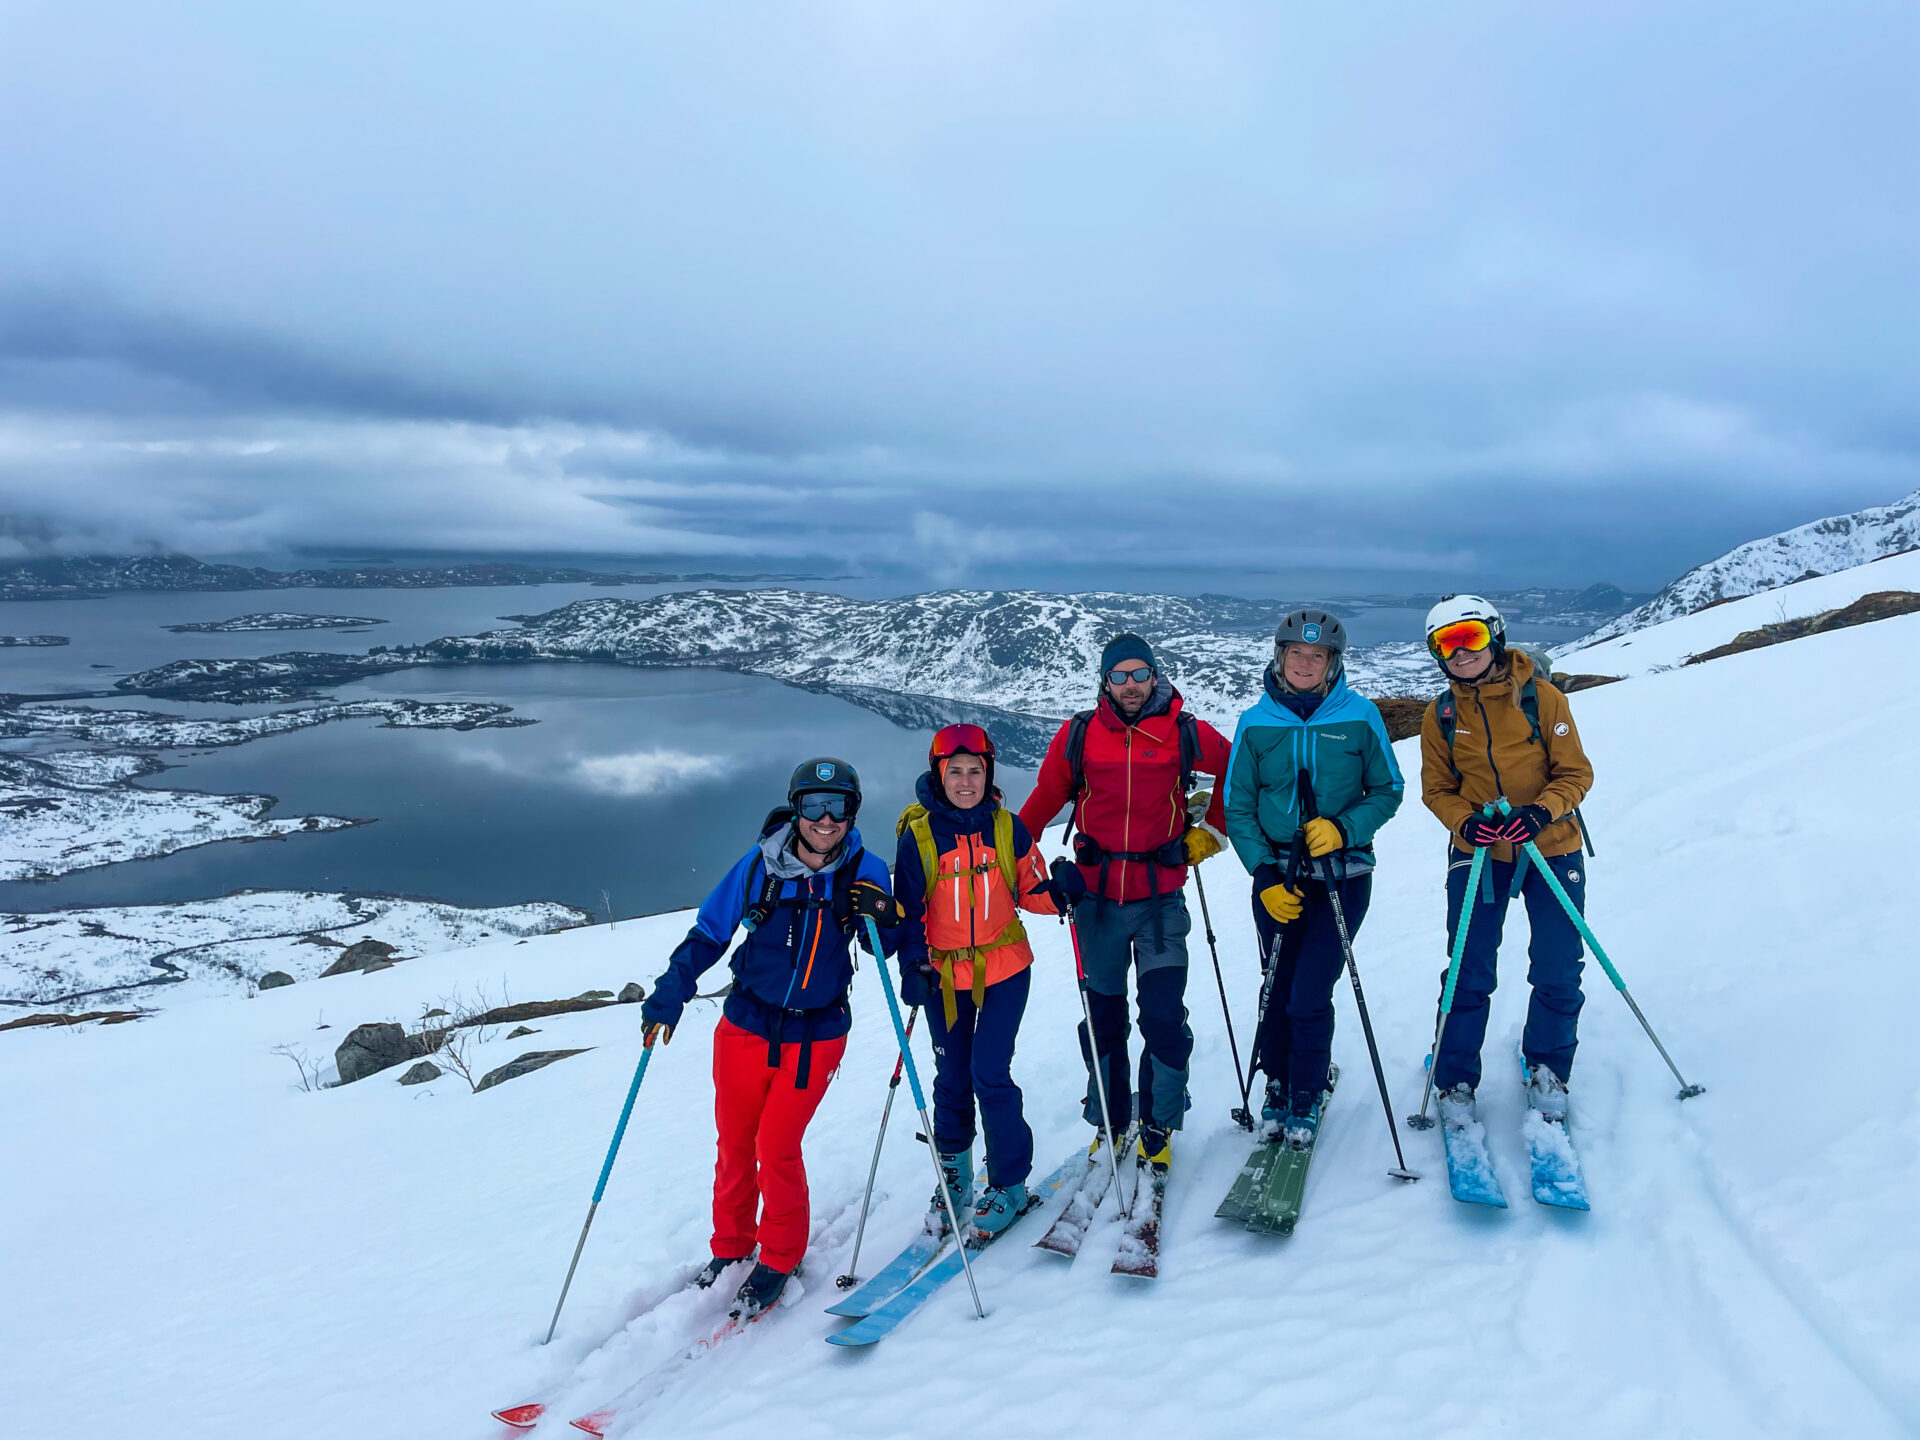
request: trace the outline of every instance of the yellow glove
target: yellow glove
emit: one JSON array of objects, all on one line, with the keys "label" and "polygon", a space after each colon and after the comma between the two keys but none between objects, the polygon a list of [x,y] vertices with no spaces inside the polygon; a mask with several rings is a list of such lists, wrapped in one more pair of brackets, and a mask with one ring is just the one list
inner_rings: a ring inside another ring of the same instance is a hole
[{"label": "yellow glove", "polygon": [[1346,847],[1345,837],[1337,823],[1325,818],[1314,818],[1304,825],[1304,835],[1309,855],[1316,859],[1336,852]]},{"label": "yellow glove", "polygon": [[1197,865],[1221,851],[1222,845],[1216,833],[1203,825],[1195,825],[1184,833],[1183,840],[1187,861],[1191,865]]},{"label": "yellow glove", "polygon": [[1283,925],[1299,918],[1303,911],[1304,893],[1281,884],[1269,887],[1260,893],[1260,900],[1271,916]]}]

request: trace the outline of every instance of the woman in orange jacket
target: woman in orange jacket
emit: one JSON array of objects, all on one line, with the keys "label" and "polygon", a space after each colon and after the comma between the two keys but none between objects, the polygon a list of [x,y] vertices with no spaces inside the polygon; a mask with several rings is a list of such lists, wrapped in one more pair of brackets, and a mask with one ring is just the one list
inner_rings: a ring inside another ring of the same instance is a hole
[{"label": "woman in orange jacket", "polygon": [[[926,1008],[937,1067],[934,1085],[934,1135],[956,1207],[974,1202],[972,1156],[976,1101],[985,1132],[987,1184],[974,1207],[974,1226],[987,1234],[1003,1228],[1027,1207],[1033,1140],[1010,1069],[1015,1040],[1027,1002],[1033,956],[1017,911],[1057,914],[1037,847],[1020,819],[1003,805],[993,779],[995,748],[982,726],[961,723],[938,730],[929,749],[929,771],[916,783],[917,802],[902,813],[894,872],[895,892],[906,917],[898,932],[903,999]],[[936,1194],[928,1225],[944,1229],[945,1213]]]}]

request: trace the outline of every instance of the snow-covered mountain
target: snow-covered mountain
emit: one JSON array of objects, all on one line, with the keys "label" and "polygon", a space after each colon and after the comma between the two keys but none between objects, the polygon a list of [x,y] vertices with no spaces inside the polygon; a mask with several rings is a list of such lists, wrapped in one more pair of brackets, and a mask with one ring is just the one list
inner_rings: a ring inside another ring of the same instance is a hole
[{"label": "snow-covered mountain", "polygon": [[[1158,1281],[1116,1281],[1111,1202],[1072,1266],[1015,1238],[978,1263],[988,1319],[974,1320],[961,1283],[859,1358],[830,1350],[832,1278],[845,1269],[895,1047],[872,965],[856,976],[851,1042],[806,1139],[814,1241],[790,1303],[735,1342],[686,1358],[727,1297],[683,1288],[706,1246],[713,1158],[710,1003],[697,1003],[651,1064],[553,1345],[540,1344],[640,1048],[632,1006],[555,1016],[478,1044],[476,1069],[537,1049],[583,1052],[477,1096],[451,1077],[405,1088],[384,1072],[339,1089],[301,1091],[286,1054],[321,1057],[356,1023],[414,1016],[478,982],[538,998],[652,979],[691,916],[672,914],[415,959],[388,971],[170,1007],[136,1025],[0,1033],[0,1236],[0,1366],[6,1433],[36,1440],[231,1435],[296,1440],[342,1428],[366,1440],[497,1436],[490,1408],[540,1397],[565,1418],[631,1390],[640,1408],[618,1435],[737,1437],[798,1430],[843,1440],[1120,1433],[1227,1440],[1282,1431],[1332,1440],[1399,1435],[1894,1440],[1920,1431],[1920,1249],[1912,1017],[1920,1008],[1909,834],[1920,800],[1920,614],[1822,635],[1579,694],[1574,702],[1598,778],[1587,812],[1600,846],[1588,915],[1675,1059],[1708,1092],[1685,1103],[1627,1009],[1592,966],[1571,1104],[1595,1211],[1548,1213],[1527,1198],[1515,1053],[1527,1005],[1523,921],[1510,925],[1488,1036],[1481,1111],[1513,1209],[1471,1212],[1448,1197],[1437,1137],[1400,1130],[1421,1183],[1401,1187],[1345,984],[1334,1053],[1344,1070],[1292,1238],[1261,1238],[1213,1218],[1248,1149],[1226,1112],[1241,1100],[1213,987],[1192,995],[1194,1106],[1175,1142]],[[1443,835],[1412,796],[1380,834],[1372,904],[1355,941],[1397,1115],[1416,1108],[1444,946]],[[1060,926],[1034,925],[1034,984],[1015,1062],[1042,1172],[1086,1143],[1072,954]],[[917,1228],[932,1181],[909,1114],[896,1105],[860,1265],[869,1274]],[[1259,987],[1252,922],[1220,862],[1207,868],[1221,958],[1242,1046]],[[1869,782],[1873,804],[1835,803]]]},{"label": "snow-covered mountain", "polygon": [[[744,592],[705,590],[631,600],[594,598],[521,619],[519,629],[439,640],[403,653],[408,658],[447,661],[589,659],[653,665],[704,665],[762,674],[813,689],[937,698],[1055,720],[1094,702],[1101,648],[1113,634],[1130,629],[1149,639],[1189,703],[1215,721],[1229,720],[1257,694],[1280,609],[1272,602],[1101,592],[947,591],[874,602],[814,591],[769,589]],[[1433,667],[1422,646],[1411,643],[1356,648],[1348,665],[1353,684],[1370,693],[1413,693],[1432,688]]]},{"label": "snow-covered mountain", "polygon": [[1825,518],[1747,543],[1680,576],[1647,603],[1603,625],[1577,643],[1585,647],[1698,611],[1715,603],[1756,594],[1794,582],[1855,567],[1880,558],[1920,548],[1920,490],[1895,503]]}]

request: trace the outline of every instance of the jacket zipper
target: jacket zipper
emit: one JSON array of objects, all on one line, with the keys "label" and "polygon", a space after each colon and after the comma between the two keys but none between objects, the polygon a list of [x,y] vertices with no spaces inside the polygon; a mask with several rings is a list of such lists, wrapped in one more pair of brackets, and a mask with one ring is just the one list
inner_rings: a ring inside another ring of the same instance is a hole
[{"label": "jacket zipper", "polygon": [[[1133,776],[1131,751],[1132,729],[1130,725],[1123,732],[1123,749],[1127,752],[1124,766],[1126,775],[1125,804],[1123,823],[1123,848],[1131,849],[1133,840],[1131,815],[1132,787]],[[1118,902],[1124,903],[1127,886],[1126,866],[1129,862],[1121,860]]]},{"label": "jacket zipper", "polygon": [[1481,720],[1489,764],[1493,774],[1497,795],[1505,796],[1504,782],[1497,767],[1492,742],[1490,719],[1482,702],[1477,686],[1474,695],[1475,701]]}]

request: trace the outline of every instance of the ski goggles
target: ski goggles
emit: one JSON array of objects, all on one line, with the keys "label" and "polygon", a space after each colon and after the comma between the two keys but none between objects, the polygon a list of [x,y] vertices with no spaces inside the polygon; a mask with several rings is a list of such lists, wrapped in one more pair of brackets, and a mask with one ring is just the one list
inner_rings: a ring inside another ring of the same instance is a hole
[{"label": "ski goggles", "polygon": [[1433,654],[1444,662],[1461,650],[1476,652],[1488,647],[1494,641],[1490,626],[1484,620],[1468,619],[1450,623],[1433,632],[1428,638],[1428,645]]},{"label": "ski goggles", "polygon": [[843,793],[831,792],[811,792],[797,797],[795,807],[800,817],[807,820],[817,821],[823,819],[842,821],[848,820],[856,807],[851,797]]},{"label": "ski goggles", "polygon": [[990,759],[996,754],[993,742],[983,727],[973,723],[958,723],[943,727],[935,733],[929,749],[929,762],[940,762],[962,752]]},{"label": "ski goggles", "polygon": [[1151,666],[1142,665],[1134,668],[1118,667],[1107,672],[1106,678],[1109,683],[1119,685],[1130,682],[1143,683],[1151,681],[1155,673]]}]

